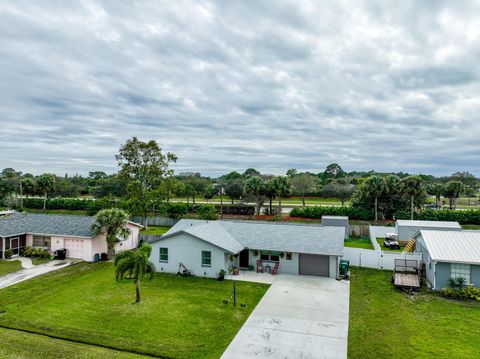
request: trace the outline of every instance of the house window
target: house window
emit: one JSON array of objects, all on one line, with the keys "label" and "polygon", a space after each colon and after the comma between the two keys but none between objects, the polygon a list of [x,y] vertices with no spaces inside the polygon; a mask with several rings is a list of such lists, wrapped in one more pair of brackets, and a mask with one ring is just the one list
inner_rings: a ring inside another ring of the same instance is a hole
[{"label": "house window", "polygon": [[163,248],[163,247],[159,249],[159,256],[160,262],[168,262],[168,248]]},{"label": "house window", "polygon": [[280,258],[280,252],[272,251],[260,251],[260,258],[263,260],[270,261],[274,261],[278,262]]},{"label": "house window", "polygon": [[286,259],[287,260],[292,260],[292,252],[286,252],[286,257],[285,255]]},{"label": "house window", "polygon": [[51,248],[51,237],[39,236],[33,236],[33,247]]},{"label": "house window", "polygon": [[464,264],[452,263],[451,266],[451,278],[463,277],[465,278],[467,283],[470,283],[470,265],[468,264]]},{"label": "house window", "polygon": [[211,252],[209,251],[202,251],[202,266],[205,267],[211,267]]}]

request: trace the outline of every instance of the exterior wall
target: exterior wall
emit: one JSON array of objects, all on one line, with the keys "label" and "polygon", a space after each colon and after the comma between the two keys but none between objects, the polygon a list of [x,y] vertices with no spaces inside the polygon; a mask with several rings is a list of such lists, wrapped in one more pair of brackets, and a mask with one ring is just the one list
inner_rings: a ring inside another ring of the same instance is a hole
[{"label": "exterior wall", "polygon": [[[229,253],[218,247],[185,233],[181,233],[171,237],[151,243],[152,247],[152,253],[149,259],[154,263],[157,272],[177,273],[179,270],[179,264],[183,263],[194,275],[215,278],[222,269],[228,271],[229,263]],[[202,267],[201,260],[202,251],[211,251],[211,267]],[[161,247],[168,248],[168,263],[159,261],[159,252]]]},{"label": "exterior wall", "polygon": [[[298,253],[292,253],[292,260],[287,260],[284,254],[284,258],[280,258],[279,263],[278,272],[284,274],[291,274],[298,275],[299,271],[299,257]],[[249,250],[249,264],[253,265],[256,271],[256,261],[260,259],[260,253],[257,257],[253,255],[254,250]]]},{"label": "exterior wall", "polygon": [[427,281],[428,281],[432,288],[434,287],[435,283],[434,276],[435,278],[435,265],[431,260],[428,250],[423,246],[423,242],[421,240],[417,240],[415,252],[420,253],[421,257],[421,261],[425,264],[425,273]]},{"label": "exterior wall", "polygon": [[480,265],[472,265],[471,268],[471,282],[475,287],[480,288]]},{"label": "exterior wall", "polygon": [[412,239],[413,236],[421,230],[425,230],[446,231],[461,231],[461,229],[457,228],[434,227],[409,226],[400,226],[396,225],[399,240],[408,240]]},{"label": "exterior wall", "polygon": [[434,267],[435,271],[435,285],[434,290],[440,290],[448,287],[448,281],[450,277],[451,269],[451,267],[450,263],[438,262],[436,262]]},{"label": "exterior wall", "polygon": [[330,278],[334,278],[334,279],[338,277],[339,273],[338,274],[339,268],[338,269],[339,261],[339,257],[335,256],[330,256],[330,269],[329,267]]}]

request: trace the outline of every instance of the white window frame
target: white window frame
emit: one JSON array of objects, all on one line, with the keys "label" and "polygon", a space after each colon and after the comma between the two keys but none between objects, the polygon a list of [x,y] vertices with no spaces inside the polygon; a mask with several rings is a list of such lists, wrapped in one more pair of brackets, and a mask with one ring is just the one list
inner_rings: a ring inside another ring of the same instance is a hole
[{"label": "white window frame", "polygon": [[450,274],[451,278],[463,277],[466,279],[466,283],[469,284],[471,279],[471,265],[469,264],[455,263],[451,263],[451,267]]},{"label": "white window frame", "polygon": [[[32,236],[32,247],[39,248],[46,248],[50,249],[51,247],[51,237],[47,236],[39,236],[36,235]],[[39,239],[37,238],[41,238],[42,242],[42,245],[40,246],[35,245],[35,239]],[[44,246],[45,242],[48,242],[49,244],[48,246]]]}]

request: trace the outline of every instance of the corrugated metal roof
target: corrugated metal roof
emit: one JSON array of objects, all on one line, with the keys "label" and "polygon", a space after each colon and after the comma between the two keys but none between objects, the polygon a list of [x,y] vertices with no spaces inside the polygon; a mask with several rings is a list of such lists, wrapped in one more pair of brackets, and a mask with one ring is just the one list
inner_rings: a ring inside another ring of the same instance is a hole
[{"label": "corrugated metal roof", "polygon": [[94,234],[91,228],[92,224],[95,220],[95,216],[60,215],[22,213],[15,213],[0,219],[0,236],[6,237],[8,236],[28,233],[33,234],[63,235],[68,236],[92,237]]},{"label": "corrugated metal roof", "polygon": [[433,261],[446,262],[461,263],[480,264],[480,231],[441,231],[421,230],[416,238],[423,243],[424,247],[428,250],[430,256]]},{"label": "corrugated metal roof", "polygon": [[284,224],[249,221],[207,221],[182,219],[161,238],[169,237],[181,231],[191,234],[204,240],[234,253],[238,253],[244,248],[317,254],[343,255],[343,246],[345,231],[344,227],[292,224]]},{"label": "corrugated metal roof", "polygon": [[461,229],[461,225],[457,222],[443,221],[433,221],[411,220],[397,220],[397,222],[396,222],[398,226],[419,227],[423,227],[450,228],[457,228]]}]

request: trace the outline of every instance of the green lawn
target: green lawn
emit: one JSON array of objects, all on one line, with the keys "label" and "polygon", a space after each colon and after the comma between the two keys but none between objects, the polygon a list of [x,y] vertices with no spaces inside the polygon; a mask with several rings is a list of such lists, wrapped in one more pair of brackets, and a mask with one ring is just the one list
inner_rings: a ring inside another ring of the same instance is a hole
[{"label": "green lawn", "polygon": [[370,239],[367,237],[361,237],[356,239],[350,238],[349,238],[344,242],[344,246],[347,247],[360,248],[365,249],[369,249],[373,250],[374,249]]},{"label": "green lawn", "polygon": [[49,259],[35,258],[31,258],[33,266],[34,265],[39,265],[47,263],[51,260]]},{"label": "green lawn", "polygon": [[470,224],[465,224],[463,225],[460,226],[464,229],[471,230],[480,230],[480,225]]},{"label": "green lawn", "polygon": [[46,337],[41,335],[0,328],[0,358],[13,359],[62,359],[66,358],[83,359],[111,358],[118,359],[135,359],[150,358],[144,356],[117,351],[94,346]]},{"label": "green lawn", "polygon": [[22,269],[21,262],[18,260],[12,261],[0,260],[0,276],[6,275],[6,274],[17,271]]},{"label": "green lawn", "polygon": [[390,280],[392,272],[352,267],[351,271],[349,336],[348,341],[349,358],[480,358],[480,302],[459,302],[444,299],[436,294],[424,292],[410,296],[394,288]]},{"label": "green lawn", "polygon": [[139,353],[180,358],[218,358],[223,352],[266,291],[269,286],[255,283],[237,282],[239,302],[247,304],[245,308],[222,305],[224,300],[232,295],[232,282],[193,277],[185,278],[164,274],[155,275],[153,280],[142,281],[142,303],[134,304],[134,287],[131,281],[115,282],[112,263],[82,263],[0,290],[0,309],[8,311],[0,316],[0,325],[83,341],[88,343],[108,345],[118,349],[133,350]]},{"label": "green lawn", "polygon": [[[305,204],[318,205],[341,205],[341,202],[337,198],[331,197],[305,197]],[[282,205],[299,205],[303,203],[301,197],[290,197],[282,199]],[[187,198],[185,197],[172,198],[172,202],[182,202],[187,203]],[[201,196],[196,196],[196,202],[206,203],[207,200]],[[220,202],[220,196],[216,196],[207,202]],[[224,196],[223,201],[224,204],[231,204],[232,202],[228,197]],[[241,200],[234,200],[234,203],[241,203]],[[345,204],[346,206],[350,205],[350,201],[346,201]],[[188,200],[189,203],[192,203],[192,199],[191,196]],[[274,200],[275,205],[278,204],[278,199]]]},{"label": "green lawn", "polygon": [[140,231],[141,234],[158,235],[162,235],[170,229],[172,227],[162,226],[156,226],[150,225],[149,224],[148,229]]}]

